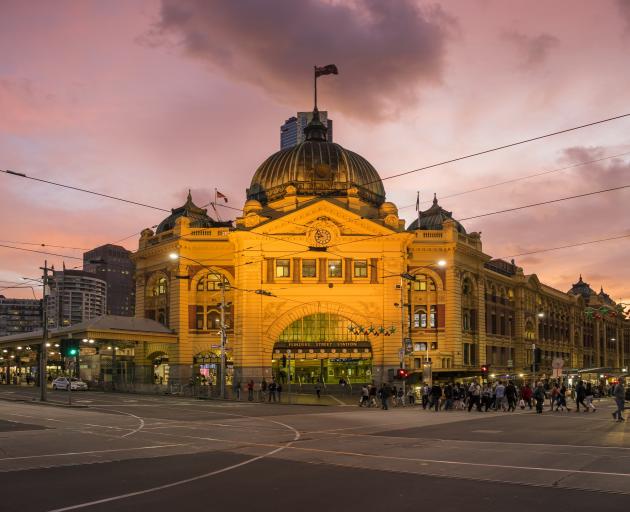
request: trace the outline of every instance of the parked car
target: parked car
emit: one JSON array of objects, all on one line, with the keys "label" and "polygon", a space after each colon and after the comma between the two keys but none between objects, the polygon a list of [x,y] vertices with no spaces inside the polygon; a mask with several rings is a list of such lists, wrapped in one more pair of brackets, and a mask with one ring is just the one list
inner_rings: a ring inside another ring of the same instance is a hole
[{"label": "parked car", "polygon": [[58,377],[52,382],[52,386],[53,390],[68,390],[69,384],[72,391],[79,390],[86,391],[88,388],[87,384],[79,379],[75,378],[68,379],[67,377]]}]

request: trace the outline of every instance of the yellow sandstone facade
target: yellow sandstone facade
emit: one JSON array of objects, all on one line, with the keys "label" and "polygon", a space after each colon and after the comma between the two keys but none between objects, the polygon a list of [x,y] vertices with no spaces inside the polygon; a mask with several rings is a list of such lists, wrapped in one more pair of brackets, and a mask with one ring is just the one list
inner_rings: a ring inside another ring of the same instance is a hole
[{"label": "yellow sandstone facade", "polygon": [[607,295],[595,293],[581,278],[568,294],[548,287],[512,263],[493,259],[483,251],[479,233],[469,233],[436,201],[406,229],[395,205],[385,201],[385,192],[377,171],[362,157],[326,140],[325,129],[315,112],[304,143],[271,155],[255,173],[241,214],[231,223],[214,221],[190,197],[153,231],[144,230],[134,257],[136,265],[136,316],[154,319],[175,330],[177,344],[144,343],[137,345],[134,358],[139,378],[185,383],[200,373],[216,381],[220,351],[222,280],[230,284],[225,288],[228,379],[237,382],[286,379],[289,371],[295,383],[379,382],[390,379],[402,362],[409,371],[422,372],[430,360],[434,378],[462,378],[478,374],[483,363],[499,374],[529,374],[534,354],[532,343],[540,349],[539,371],[551,375],[552,360],[561,358],[565,368],[606,367],[621,372],[630,362],[630,326]]}]

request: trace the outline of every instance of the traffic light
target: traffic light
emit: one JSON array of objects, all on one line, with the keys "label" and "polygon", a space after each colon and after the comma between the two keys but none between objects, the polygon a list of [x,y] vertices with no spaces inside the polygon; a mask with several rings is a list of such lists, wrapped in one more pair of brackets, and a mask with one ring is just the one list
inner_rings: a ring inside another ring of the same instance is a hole
[{"label": "traffic light", "polygon": [[542,358],[542,349],[538,348],[537,347],[534,351],[534,363],[538,366],[540,365]]},{"label": "traffic light", "polygon": [[489,365],[483,365],[480,370],[481,370],[482,377],[487,378],[489,371]]},{"label": "traffic light", "polygon": [[287,359],[286,354],[283,354],[282,357],[282,367],[286,367],[287,365]]},{"label": "traffic light", "polygon": [[398,368],[396,374],[396,379],[399,380],[406,380],[408,377],[408,372],[407,370],[403,368]]},{"label": "traffic light", "polygon": [[75,357],[79,356],[80,350],[80,340],[76,339],[62,339],[60,345],[60,353],[65,357]]}]

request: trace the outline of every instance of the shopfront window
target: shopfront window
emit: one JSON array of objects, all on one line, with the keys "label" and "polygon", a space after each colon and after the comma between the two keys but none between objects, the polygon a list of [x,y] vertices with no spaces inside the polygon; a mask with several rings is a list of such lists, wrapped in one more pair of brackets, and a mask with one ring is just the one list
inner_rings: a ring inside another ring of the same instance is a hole
[{"label": "shopfront window", "polygon": [[312,278],[316,277],[316,259],[303,259],[302,262],[302,278]]},{"label": "shopfront window", "polygon": [[328,277],[333,278],[342,278],[342,264],[341,260],[328,260]]}]

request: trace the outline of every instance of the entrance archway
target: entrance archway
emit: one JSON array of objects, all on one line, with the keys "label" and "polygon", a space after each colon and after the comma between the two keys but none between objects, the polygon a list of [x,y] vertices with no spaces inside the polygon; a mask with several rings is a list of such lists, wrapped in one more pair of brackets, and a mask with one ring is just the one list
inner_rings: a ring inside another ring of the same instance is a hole
[{"label": "entrance archway", "polygon": [[346,317],[332,313],[315,313],[298,318],[281,331],[273,346],[272,359],[272,373],[279,382],[286,383],[290,379],[297,384],[314,384],[318,383],[333,384],[368,382],[372,381],[372,348],[367,334],[360,331],[357,325]]},{"label": "entrance archway", "polygon": [[149,355],[148,358],[152,362],[153,368],[153,375],[152,379],[154,384],[167,384],[169,379],[169,356],[164,352],[155,352]]}]

